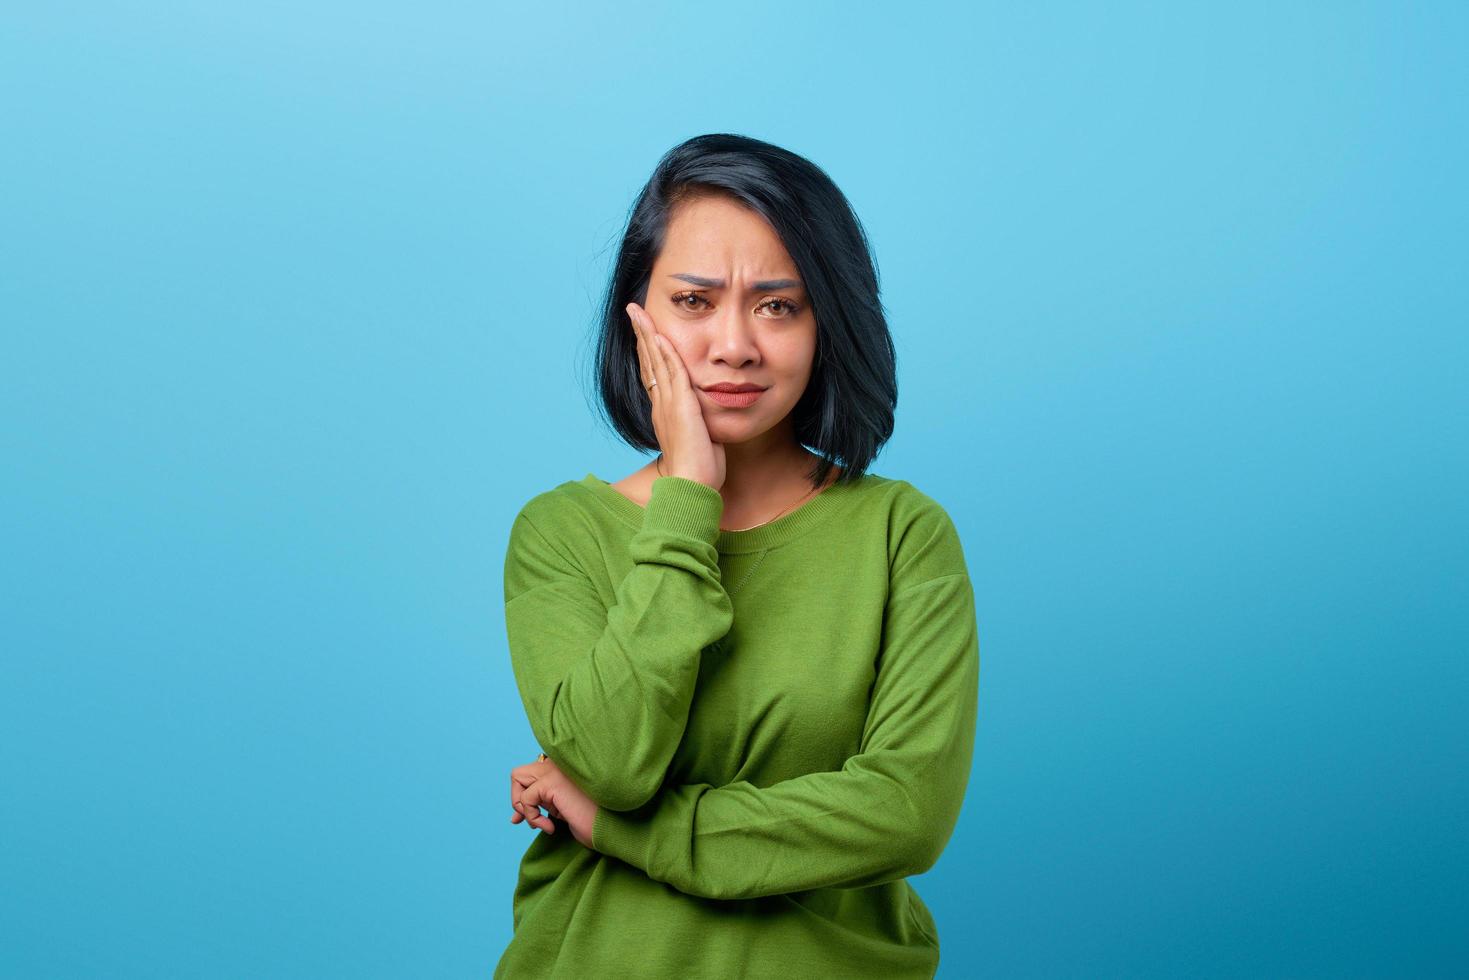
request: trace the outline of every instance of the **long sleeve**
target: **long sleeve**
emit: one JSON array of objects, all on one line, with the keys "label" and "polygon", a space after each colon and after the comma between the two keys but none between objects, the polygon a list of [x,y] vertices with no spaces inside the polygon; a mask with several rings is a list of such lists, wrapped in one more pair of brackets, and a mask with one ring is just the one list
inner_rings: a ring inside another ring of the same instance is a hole
[{"label": "long sleeve", "polygon": [[733,606],[722,584],[716,544],[724,502],[716,489],[678,476],[655,479],[642,524],[629,543],[632,566],[615,588],[615,603],[608,609],[589,577],[568,554],[562,535],[578,533],[574,522],[562,526],[554,512],[540,515],[528,504],[513,521],[505,561],[505,620],[514,675],[531,727],[542,750],[603,809],[628,810],[644,804],[659,788],[686,726],[704,648],[727,634],[733,622]]},{"label": "long sleeve", "polygon": [[893,583],[885,608],[881,652],[859,750],[838,771],[809,773],[762,787],[743,781],[717,787],[702,783],[665,786],[649,803],[633,812],[598,811],[593,830],[593,846],[690,895],[719,899],[748,898],[828,887],[868,886],[924,872],[936,861],[956,826],[971,767],[977,716],[979,653],[973,590],[958,539],[945,513],[930,510],[909,539],[914,546],[894,564]]}]

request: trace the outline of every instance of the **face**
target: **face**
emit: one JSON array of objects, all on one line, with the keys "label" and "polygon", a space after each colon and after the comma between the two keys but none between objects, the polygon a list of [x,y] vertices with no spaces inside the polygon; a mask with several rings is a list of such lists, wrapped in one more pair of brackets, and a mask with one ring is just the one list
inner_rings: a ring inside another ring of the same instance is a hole
[{"label": "face", "polygon": [[[816,345],[816,322],[797,269],[772,226],[758,214],[723,196],[705,196],[683,201],[672,213],[662,250],[653,267],[645,307],[661,333],[673,343],[686,367],[713,442],[744,443],[783,425],[806,388],[812,369]],[[703,389],[721,382],[757,384],[765,389],[757,397],[713,394]]]}]

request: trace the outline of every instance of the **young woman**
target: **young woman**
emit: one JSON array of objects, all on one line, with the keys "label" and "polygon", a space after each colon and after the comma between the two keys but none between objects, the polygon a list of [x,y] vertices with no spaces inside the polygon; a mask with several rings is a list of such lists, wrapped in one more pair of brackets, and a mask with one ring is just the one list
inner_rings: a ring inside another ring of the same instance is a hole
[{"label": "young woman", "polygon": [[864,231],[839,188],[812,162],[765,142],[727,133],[695,137],[666,153],[634,205],[608,291],[597,355],[601,401],[617,433],[657,458],[614,484],[589,473],[534,496],[514,518],[505,561],[506,620],[513,671],[541,756],[511,771],[511,819],[538,831],[522,859],[513,899],[514,937],[496,967],[495,977],[933,977],[940,957],[931,913],[905,878],[929,870],[945,847],[959,815],[973,756],[979,660],[973,592],[956,529],[943,507],[908,482],[865,471],[892,431],[896,397],[895,356]]}]

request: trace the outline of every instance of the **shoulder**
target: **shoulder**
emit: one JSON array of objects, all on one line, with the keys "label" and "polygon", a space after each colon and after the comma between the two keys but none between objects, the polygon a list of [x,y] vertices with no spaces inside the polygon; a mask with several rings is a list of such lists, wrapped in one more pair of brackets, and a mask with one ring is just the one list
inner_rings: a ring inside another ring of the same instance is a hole
[{"label": "shoulder", "polygon": [[862,481],[870,486],[866,497],[886,515],[890,530],[904,534],[920,531],[954,530],[954,524],[946,507],[934,496],[907,480],[867,473]]},{"label": "shoulder", "polygon": [[543,522],[554,522],[565,514],[574,501],[573,495],[576,491],[577,482],[568,480],[551,488],[537,491],[521,504],[515,515],[516,519],[525,518],[538,525]]},{"label": "shoulder", "polygon": [[527,521],[542,532],[549,532],[569,522],[574,525],[585,526],[588,511],[598,503],[583,480],[566,480],[550,488],[536,492],[522,503],[515,515],[515,522]]},{"label": "shoulder", "polygon": [[536,492],[522,503],[515,512],[509,527],[509,547],[512,552],[539,553],[549,556],[553,551],[569,561],[586,546],[601,538],[599,509],[601,505],[581,480],[567,480],[550,488]]},{"label": "shoulder", "polygon": [[946,506],[934,496],[907,480],[878,477],[886,519],[890,585],[898,588],[953,574],[967,573],[967,566],[957,526]]},{"label": "shoulder", "polygon": [[546,582],[562,580],[568,572],[580,576],[589,565],[584,549],[595,546],[599,534],[586,507],[596,504],[579,481],[569,480],[548,489],[536,492],[518,507],[510,524],[505,555],[505,592],[507,600]]}]

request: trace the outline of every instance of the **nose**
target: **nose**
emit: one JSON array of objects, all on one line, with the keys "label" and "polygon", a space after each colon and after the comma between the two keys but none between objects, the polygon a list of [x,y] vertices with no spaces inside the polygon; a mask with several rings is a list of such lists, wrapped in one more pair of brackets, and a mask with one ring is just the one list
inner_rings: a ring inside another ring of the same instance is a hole
[{"label": "nose", "polygon": [[736,368],[759,362],[759,351],[755,333],[754,312],[740,308],[737,304],[726,304],[712,322],[712,333],[709,338],[709,359]]}]

